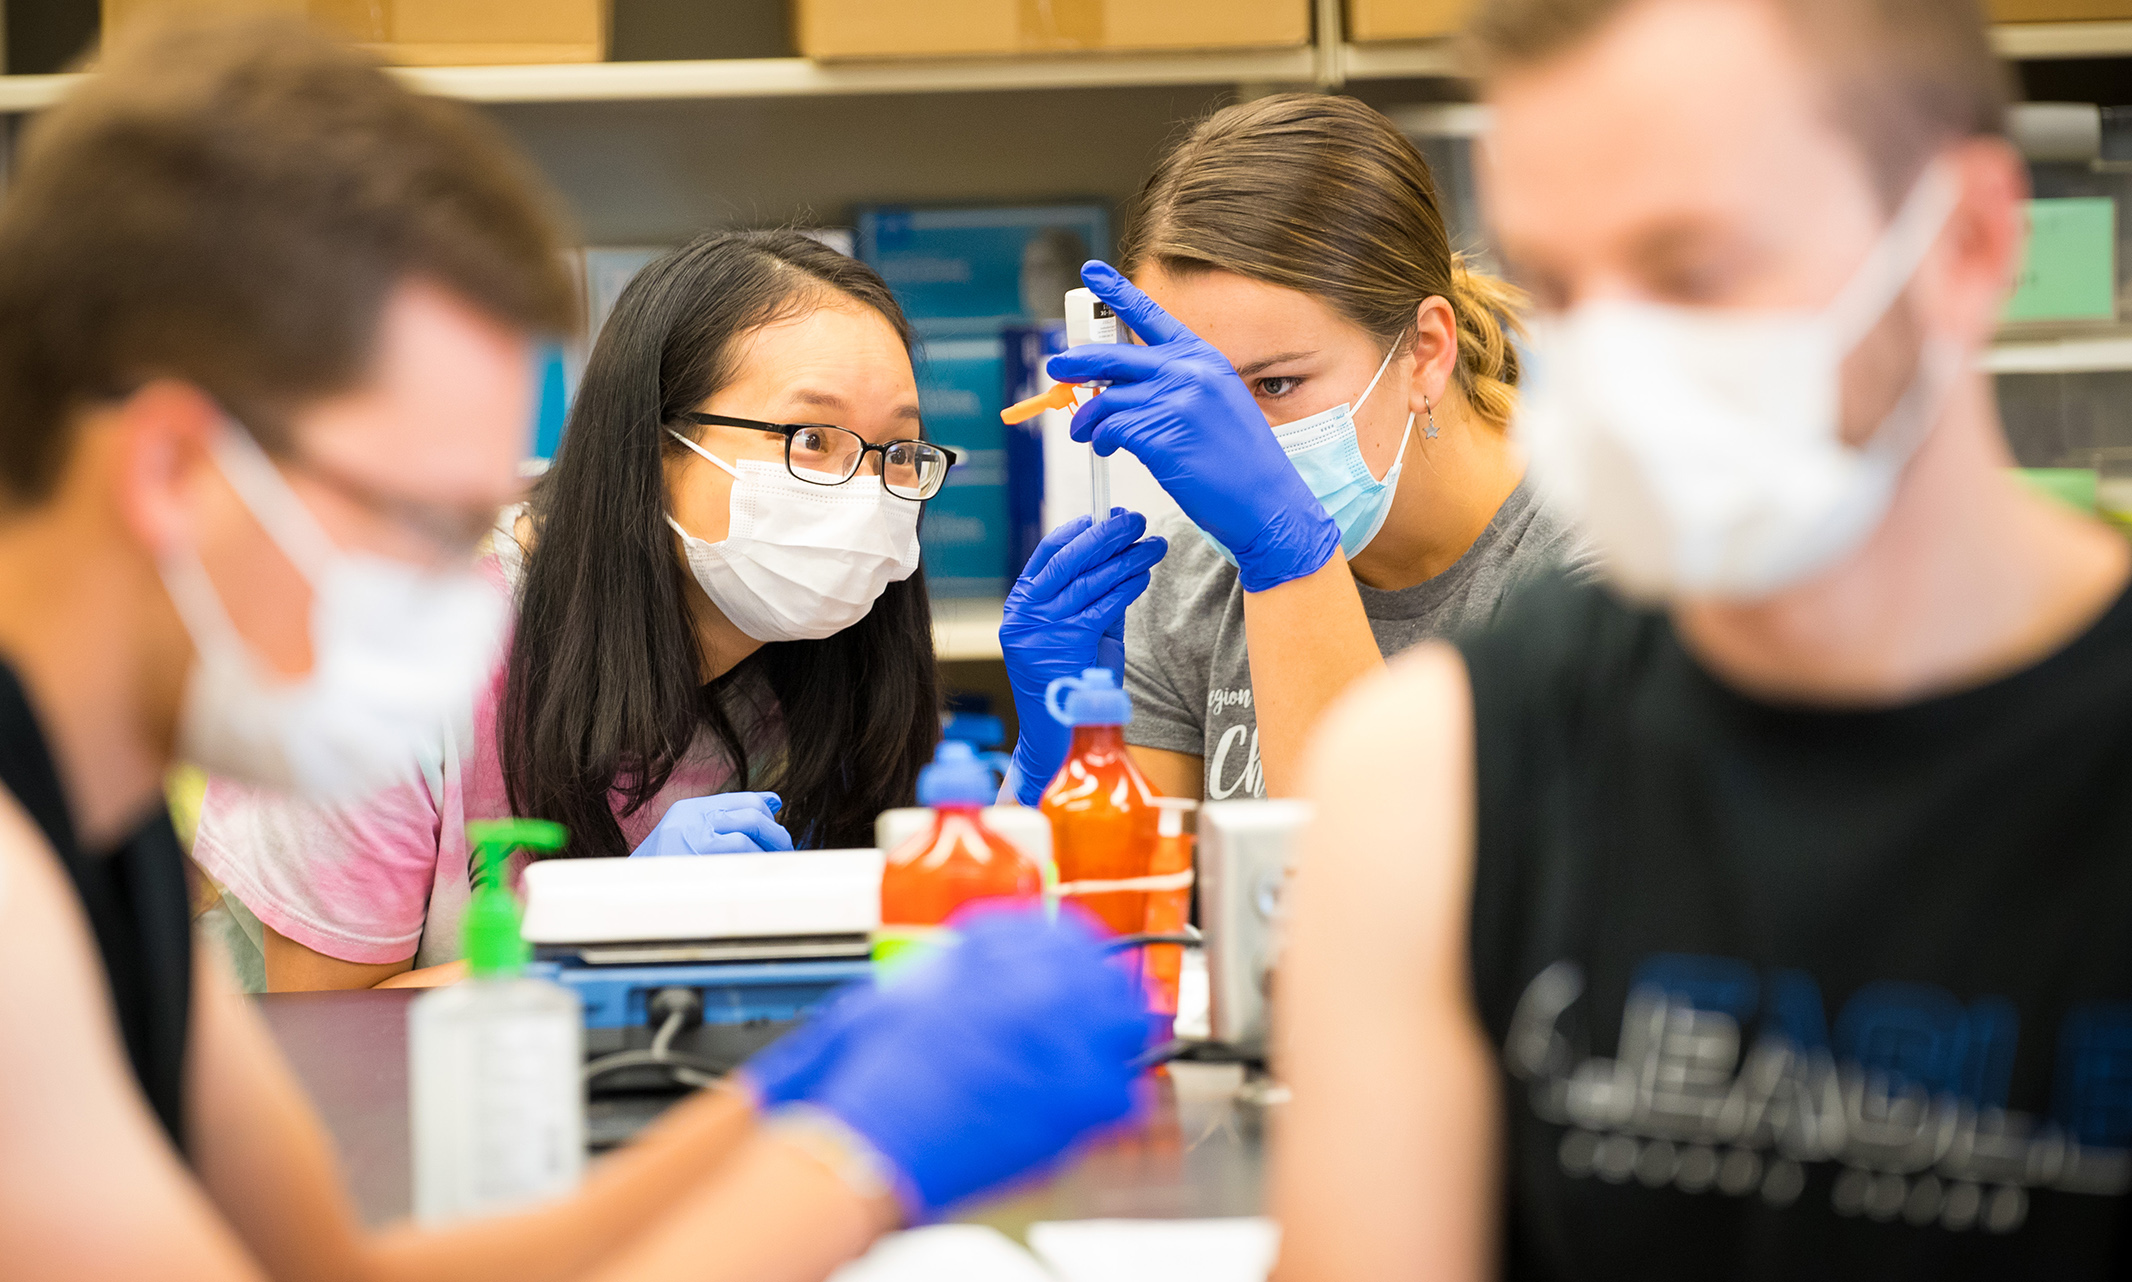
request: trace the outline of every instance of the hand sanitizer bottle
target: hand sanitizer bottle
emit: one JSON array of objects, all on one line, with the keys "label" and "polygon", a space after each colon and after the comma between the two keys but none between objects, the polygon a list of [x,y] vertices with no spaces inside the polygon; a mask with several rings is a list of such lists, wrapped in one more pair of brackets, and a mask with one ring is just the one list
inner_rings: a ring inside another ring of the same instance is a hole
[{"label": "hand sanitizer bottle", "polygon": [[584,1156],[583,1028],[580,1001],[569,989],[521,974],[527,954],[520,932],[520,908],[506,881],[508,859],[515,849],[556,850],[567,840],[561,825],[531,818],[469,822],[477,881],[463,921],[468,978],[423,995],[410,1007],[409,1034],[414,1210],[419,1221],[432,1224],[511,1211],[570,1192],[579,1182]]}]

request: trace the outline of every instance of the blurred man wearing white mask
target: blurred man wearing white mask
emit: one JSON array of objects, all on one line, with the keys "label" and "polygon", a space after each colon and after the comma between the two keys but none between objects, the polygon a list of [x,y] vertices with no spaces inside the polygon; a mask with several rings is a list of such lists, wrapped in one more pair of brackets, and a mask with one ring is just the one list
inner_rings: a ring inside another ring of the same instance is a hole
[{"label": "blurred man wearing white mask", "polygon": [[322,1126],[259,1019],[191,939],[183,864],[160,786],[177,758],[262,787],[321,797],[374,788],[470,697],[497,645],[502,602],[473,574],[473,554],[516,482],[530,419],[534,337],[568,329],[578,304],[539,185],[493,127],[462,105],[415,96],[362,57],[288,21],[175,28],[107,48],[97,73],[29,129],[0,214],[0,1274],[11,1282],[137,1279],[552,1280],[820,1278],[894,1224],[923,1217],[1056,1157],[1081,1135],[1133,1112],[1144,1004],[1084,926],[1003,912],[960,920],[956,942],[894,987],[855,993],[740,1068],[732,1086],[679,1102],[643,1140],[598,1164],[574,1195],[490,1219],[372,1234],[359,1223]]},{"label": "blurred man wearing white mask", "polygon": [[[1607,584],[1537,589],[1490,634],[1420,652],[1349,698],[1317,742],[1312,785],[1322,816],[1303,853],[1282,987],[1282,1064],[1296,1097],[1284,1120],[1277,1189],[1287,1278],[2106,1277],[2129,1267],[2132,1175],[2132,553],[2107,528],[2027,494],[2014,477],[1979,354],[1990,342],[2020,255],[2025,171],[2003,136],[2004,80],[1972,0],[1483,0],[1470,39],[1496,115],[1483,182],[1504,257],[1543,308],[1520,428],[1536,476],[1575,515],[1606,563]],[[1411,783],[1386,790],[1385,761],[1405,762]]]}]

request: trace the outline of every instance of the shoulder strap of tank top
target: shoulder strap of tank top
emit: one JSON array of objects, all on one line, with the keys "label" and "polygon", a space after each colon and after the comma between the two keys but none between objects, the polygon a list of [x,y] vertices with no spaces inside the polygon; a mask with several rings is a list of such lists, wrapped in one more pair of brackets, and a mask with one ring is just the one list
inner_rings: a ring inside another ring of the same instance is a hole
[{"label": "shoulder strap of tank top", "polygon": [[68,807],[44,735],[24,689],[11,666],[0,659],[0,781],[26,811],[62,860],[70,860],[78,855],[77,841]]}]

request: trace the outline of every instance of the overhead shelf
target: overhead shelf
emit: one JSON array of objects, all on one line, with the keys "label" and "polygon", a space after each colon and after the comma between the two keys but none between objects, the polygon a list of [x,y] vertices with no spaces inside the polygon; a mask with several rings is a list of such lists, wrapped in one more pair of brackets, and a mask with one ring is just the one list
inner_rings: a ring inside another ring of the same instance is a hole
[{"label": "overhead shelf", "polygon": [[[573,64],[395,68],[395,73],[421,91],[475,102],[509,103],[787,97],[1242,83],[1310,83],[1317,78],[1317,54],[1309,48],[1208,53],[1098,54],[1035,58],[913,60],[871,63],[822,63],[803,58],[620,62]],[[78,75],[0,76],[0,112],[31,111],[51,104],[82,78]]]},{"label": "overhead shelf", "polygon": [[[401,68],[395,72],[423,91],[476,102],[510,103],[788,97],[1215,84],[1337,84],[1357,80],[1458,77],[1461,73],[1452,39],[1390,43],[1321,42],[1315,46],[1263,50],[1075,55],[1021,58],[918,59],[862,63],[821,63],[805,58],[780,58]],[[2019,59],[2132,56],[2132,21],[2004,24],[1993,28],[1994,44],[2005,57]],[[80,75],[0,76],[0,113],[35,111],[56,101],[81,79]]]},{"label": "overhead shelf", "polygon": [[1335,71],[1338,80],[1369,80],[1415,78],[1455,78],[1462,74],[1452,39],[1390,43],[1349,43],[1339,46]]},{"label": "overhead shelf", "polygon": [[2102,334],[2041,339],[2001,339],[1984,356],[1983,367],[1993,374],[2046,374],[2132,371],[2132,332],[2114,331]]},{"label": "overhead shelf", "polygon": [[0,113],[6,113],[38,110],[54,102],[83,77],[75,74],[55,74],[51,75],[0,75]]},{"label": "overhead shelf", "polygon": [[2132,56],[2132,21],[2107,22],[2045,22],[2001,24],[1992,29],[1994,47],[2002,56],[2011,59],[2051,59]]},{"label": "overhead shelf", "polygon": [[1085,55],[1039,58],[924,60],[866,63],[823,63],[800,58],[405,69],[400,72],[411,83],[433,93],[481,102],[573,101],[684,98],[738,98],[947,92],[1311,80],[1315,64],[1311,49],[1290,49],[1212,53]]},{"label": "overhead shelf", "polygon": [[[2000,24],[1991,28],[1994,47],[2005,59],[2026,60],[2132,56],[2132,21],[2101,22],[2047,22]],[[1464,73],[1456,54],[1456,40],[1448,39],[1387,43],[1345,43],[1338,47],[1337,61],[1330,79],[1334,81],[1403,78],[1458,77]]]}]

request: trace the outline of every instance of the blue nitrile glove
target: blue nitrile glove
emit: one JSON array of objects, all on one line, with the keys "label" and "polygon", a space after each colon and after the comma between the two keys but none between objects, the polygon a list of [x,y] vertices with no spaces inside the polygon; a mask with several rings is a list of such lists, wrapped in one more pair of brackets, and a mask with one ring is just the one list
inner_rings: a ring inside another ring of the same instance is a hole
[{"label": "blue nitrile glove", "polygon": [[775,792],[734,792],[680,800],[672,804],[649,835],[631,853],[630,857],[750,853],[794,850],[792,839],[775,817],[783,804]]},{"label": "blue nitrile glove", "polygon": [[831,1114],[860,1136],[903,1178],[896,1182],[908,1219],[921,1222],[956,1202],[1060,1158],[1079,1138],[1134,1114],[1140,1102],[1134,1058],[1144,1047],[1148,1027],[1142,1003],[1128,974],[1106,960],[1097,932],[1077,909],[1067,908],[1050,922],[1042,910],[979,906],[954,920],[959,941],[936,956],[915,964],[868,999],[869,1009],[848,1028],[835,1063],[803,1102]]},{"label": "blue nitrile glove", "polygon": [[1020,726],[1013,762],[1019,784],[1017,798],[1025,805],[1035,805],[1065,757],[1072,733],[1045,710],[1045,691],[1054,679],[1104,665],[1123,675],[1123,632],[1125,609],[1148,588],[1151,569],[1166,554],[1167,542],[1160,536],[1142,539],[1147,523],[1143,515],[1114,508],[1109,518],[1092,525],[1091,517],[1078,517],[1055,530],[1039,544],[1007,598],[999,634]]},{"label": "blue nitrile glove", "polygon": [[1088,344],[1050,358],[1049,373],[1059,381],[1107,381],[1112,385],[1075,413],[1070,434],[1106,456],[1123,447],[1144,463],[1191,520],[1233,552],[1245,591],[1261,591],[1316,572],[1340,546],[1339,530],[1289,460],[1244,382],[1219,352],[1185,328],[1107,264],[1092,260],[1083,267],[1082,280],[1149,345]]}]

